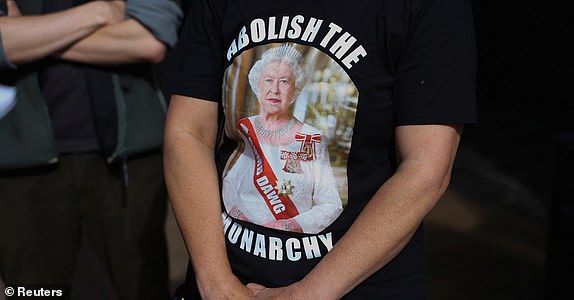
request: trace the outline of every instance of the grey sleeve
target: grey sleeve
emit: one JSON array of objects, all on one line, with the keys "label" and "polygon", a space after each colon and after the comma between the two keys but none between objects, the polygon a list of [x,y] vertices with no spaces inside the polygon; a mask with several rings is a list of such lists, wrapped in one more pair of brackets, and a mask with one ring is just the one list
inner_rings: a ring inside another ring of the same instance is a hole
[{"label": "grey sleeve", "polygon": [[171,47],[172,47],[176,44],[178,36],[178,29],[182,19],[183,13],[178,0],[128,0],[126,4],[126,15],[138,21],[151,31],[155,36],[159,40]]}]

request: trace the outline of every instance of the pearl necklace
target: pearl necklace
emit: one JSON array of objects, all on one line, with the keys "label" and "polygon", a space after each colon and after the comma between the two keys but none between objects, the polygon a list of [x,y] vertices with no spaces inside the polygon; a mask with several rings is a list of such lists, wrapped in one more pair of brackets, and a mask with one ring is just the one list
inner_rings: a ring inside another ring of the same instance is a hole
[{"label": "pearl necklace", "polygon": [[276,129],[271,129],[265,128],[262,124],[259,116],[256,116],[254,120],[254,126],[257,133],[263,137],[273,140],[280,138],[290,131],[296,123],[296,120],[293,116],[287,123]]}]

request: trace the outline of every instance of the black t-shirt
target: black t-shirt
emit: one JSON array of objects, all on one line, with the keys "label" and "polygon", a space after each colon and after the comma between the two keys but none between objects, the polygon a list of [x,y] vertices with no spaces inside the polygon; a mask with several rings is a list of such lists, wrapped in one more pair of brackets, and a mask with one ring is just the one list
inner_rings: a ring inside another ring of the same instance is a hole
[{"label": "black t-shirt", "polygon": [[[466,124],[476,122],[475,91],[475,51],[470,1],[457,0],[315,1],[195,0],[175,53],[170,84],[171,93],[219,102],[225,117],[221,126],[225,133],[217,157],[222,189],[223,219],[229,259],[235,274],[245,283],[254,282],[270,287],[284,286],[299,280],[312,269],[342,236],[377,190],[396,170],[394,131],[396,126],[415,124]],[[422,232],[421,228],[399,255],[349,294],[348,298],[394,297],[398,299],[423,298],[422,265]]]}]

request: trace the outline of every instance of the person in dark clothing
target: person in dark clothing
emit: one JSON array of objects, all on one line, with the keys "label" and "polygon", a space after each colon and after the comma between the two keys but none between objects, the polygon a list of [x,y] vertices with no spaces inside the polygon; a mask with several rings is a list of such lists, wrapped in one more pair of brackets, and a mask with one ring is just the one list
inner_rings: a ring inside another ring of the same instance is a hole
[{"label": "person in dark clothing", "polygon": [[[422,221],[447,188],[462,128],[477,121],[475,98],[475,53],[471,6],[468,0],[392,0],[370,1],[339,0],[289,1],[270,1],[262,5],[256,1],[236,0],[194,0],[175,53],[169,88],[172,94],[166,125],[164,160],[167,185],[172,205],[190,256],[187,281],[180,291],[184,299],[425,299],[422,244],[423,238]],[[278,106],[283,104],[281,88],[287,89],[292,79],[279,63],[262,83],[272,87],[264,104],[248,88],[248,70],[269,48],[278,49],[288,44],[302,54],[312,80],[293,103],[293,113],[299,120],[321,130],[320,138],[306,137],[279,124],[268,123],[263,130],[286,139],[294,137],[301,145],[295,150],[286,143],[267,146],[254,140],[258,129],[246,123],[239,123],[246,139],[234,138],[235,121],[266,105]],[[301,166],[311,160],[308,149],[327,145],[338,193],[344,204],[342,213],[316,232],[296,232],[288,223],[292,195],[310,186],[308,172]],[[260,213],[269,215],[286,225],[277,229],[263,226],[235,211],[226,211],[226,204],[251,190]],[[252,166],[249,170],[233,174],[229,167],[240,163]],[[261,155],[273,152],[273,162]],[[277,172],[273,165],[287,166]]]},{"label": "person in dark clothing", "polygon": [[[169,298],[166,244],[163,230],[166,210],[166,198],[161,159],[162,132],[166,105],[150,64],[162,61],[167,49],[175,45],[182,14],[179,2],[160,0],[153,1],[135,0],[120,2],[58,0],[51,1],[22,0],[8,3],[10,19],[0,20],[5,56],[0,82],[17,90],[15,107],[0,120],[0,260],[0,275],[7,284],[71,284],[76,270],[76,258],[81,245],[88,244],[107,274],[117,299],[165,299]],[[39,38],[27,41],[15,37],[31,31]]]}]

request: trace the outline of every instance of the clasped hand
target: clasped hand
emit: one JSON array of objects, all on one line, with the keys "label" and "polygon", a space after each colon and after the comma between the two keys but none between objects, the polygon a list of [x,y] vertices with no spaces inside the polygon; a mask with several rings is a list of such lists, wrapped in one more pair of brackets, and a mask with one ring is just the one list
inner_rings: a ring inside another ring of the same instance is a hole
[{"label": "clasped hand", "polygon": [[289,286],[277,288],[267,288],[261,285],[255,283],[251,283],[247,285],[252,294],[251,299],[257,300],[262,299],[269,299],[280,300],[284,299],[286,300],[297,299],[293,292],[293,286]]}]

